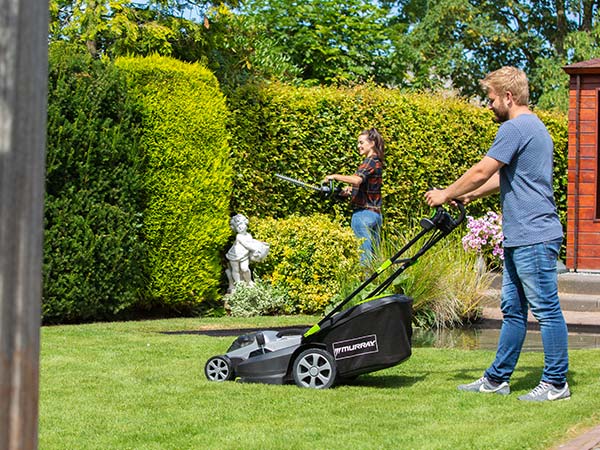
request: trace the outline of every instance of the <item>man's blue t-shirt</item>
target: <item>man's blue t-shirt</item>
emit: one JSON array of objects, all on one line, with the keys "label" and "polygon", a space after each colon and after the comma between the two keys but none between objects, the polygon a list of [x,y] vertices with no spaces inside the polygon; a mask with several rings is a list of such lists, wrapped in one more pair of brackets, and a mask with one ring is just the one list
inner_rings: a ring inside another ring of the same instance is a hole
[{"label": "man's blue t-shirt", "polygon": [[552,182],[553,162],[553,142],[546,128],[539,118],[533,114],[523,114],[501,124],[494,142],[486,155],[505,164],[500,170],[500,195],[503,217],[504,247],[514,247],[535,244],[561,238],[564,233],[558,216],[554,199]]}]

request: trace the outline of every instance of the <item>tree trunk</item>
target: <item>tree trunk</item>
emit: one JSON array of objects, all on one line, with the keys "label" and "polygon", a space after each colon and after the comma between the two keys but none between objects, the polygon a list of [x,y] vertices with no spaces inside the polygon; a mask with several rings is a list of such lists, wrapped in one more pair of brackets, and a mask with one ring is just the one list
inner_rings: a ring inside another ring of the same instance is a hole
[{"label": "tree trunk", "polygon": [[564,41],[568,32],[568,26],[566,17],[565,6],[565,1],[557,0],[555,1],[556,17],[556,21],[557,31],[555,39],[554,44],[556,51],[559,56],[563,56],[565,51],[564,46]]},{"label": "tree trunk", "polygon": [[580,29],[582,31],[590,32],[592,29],[594,13],[594,7],[598,7],[598,1],[594,0],[584,0],[582,7],[583,11],[582,12],[582,19]]}]

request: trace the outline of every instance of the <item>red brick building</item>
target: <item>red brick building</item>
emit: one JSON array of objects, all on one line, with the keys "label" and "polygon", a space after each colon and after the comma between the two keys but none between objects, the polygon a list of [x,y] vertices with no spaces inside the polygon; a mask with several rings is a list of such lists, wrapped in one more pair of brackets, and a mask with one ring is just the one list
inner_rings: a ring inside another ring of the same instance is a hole
[{"label": "red brick building", "polygon": [[566,268],[577,271],[600,271],[600,185],[597,180],[600,169],[600,135],[598,131],[600,127],[600,58],[569,65],[563,68],[570,76],[569,122],[568,137],[567,247]]}]

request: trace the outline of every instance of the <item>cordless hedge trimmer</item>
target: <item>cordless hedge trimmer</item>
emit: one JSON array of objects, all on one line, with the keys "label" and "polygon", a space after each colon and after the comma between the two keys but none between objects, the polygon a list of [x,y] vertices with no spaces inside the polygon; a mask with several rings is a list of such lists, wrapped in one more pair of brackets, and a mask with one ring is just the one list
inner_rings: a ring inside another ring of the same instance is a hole
[{"label": "cordless hedge trimmer", "polygon": [[342,190],[340,186],[335,186],[332,179],[328,184],[324,183],[320,185],[312,185],[299,180],[282,175],[278,174],[275,174],[276,177],[300,187],[318,192],[322,196],[326,198],[335,197],[341,197]]}]

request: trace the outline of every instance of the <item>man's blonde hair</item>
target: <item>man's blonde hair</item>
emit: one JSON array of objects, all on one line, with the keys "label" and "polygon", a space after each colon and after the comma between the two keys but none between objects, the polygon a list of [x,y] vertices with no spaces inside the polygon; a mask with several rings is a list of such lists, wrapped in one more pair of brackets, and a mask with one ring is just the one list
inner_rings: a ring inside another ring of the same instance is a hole
[{"label": "man's blonde hair", "polygon": [[492,90],[498,95],[502,96],[507,92],[511,92],[513,99],[517,105],[527,106],[529,102],[529,89],[527,76],[523,71],[515,67],[506,66],[488,74],[480,83],[483,88],[488,91]]}]

